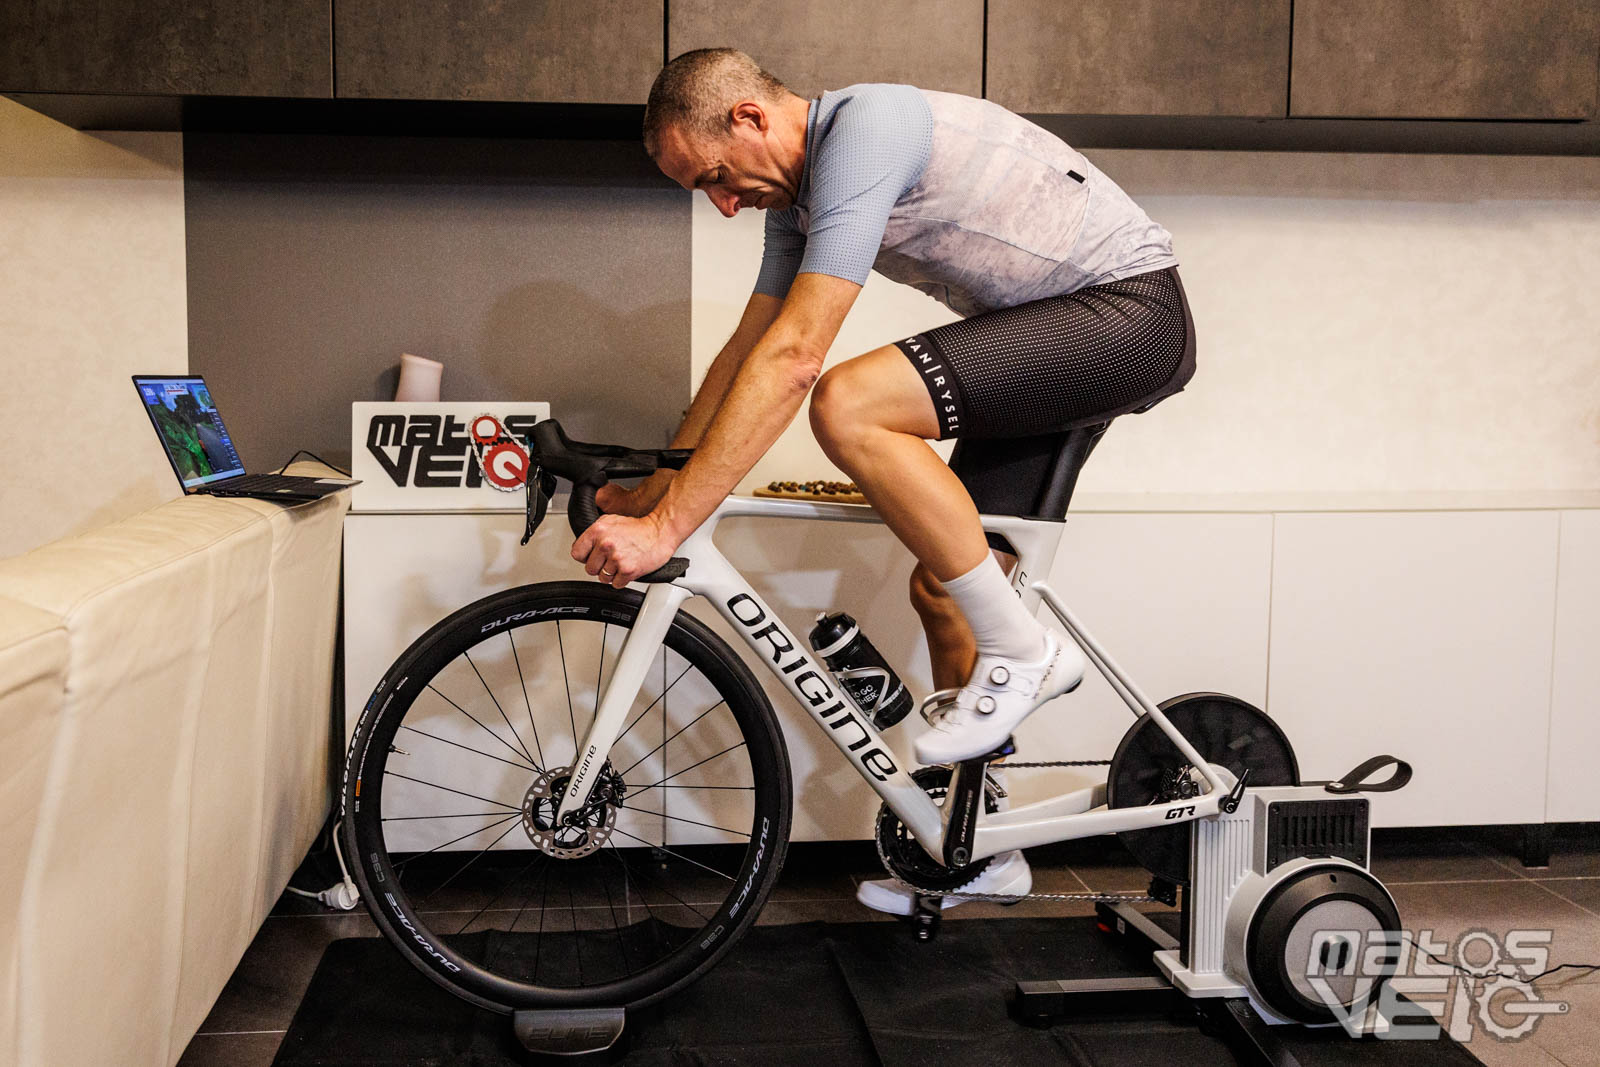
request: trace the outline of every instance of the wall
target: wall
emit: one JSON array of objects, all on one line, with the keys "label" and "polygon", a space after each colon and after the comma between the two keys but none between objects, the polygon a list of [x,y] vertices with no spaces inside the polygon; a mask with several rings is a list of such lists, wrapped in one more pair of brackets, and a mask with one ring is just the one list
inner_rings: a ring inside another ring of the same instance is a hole
[{"label": "wall", "polygon": [[[1600,304],[1592,296],[1600,266],[1600,159],[1102,150],[1089,155],[1171,231],[1197,324],[1200,369],[1188,390],[1143,416],[1118,420],[1079,482],[1086,501],[1095,493],[1185,494],[1600,490]],[[759,212],[724,220],[700,198],[695,207],[694,365],[698,377],[732,330],[754,278],[762,241]],[[835,362],[949,318],[941,306],[874,275],[829,358]],[[802,415],[744,483],[745,490],[775,478],[841,477],[816,448]]]},{"label": "wall", "polygon": [[177,485],[129,380],[131,374],[186,371],[182,140],[178,133],[79,133],[8,100],[0,99],[0,372],[0,420],[7,440],[0,468],[0,557],[17,554],[59,537],[88,530],[178,495]]},{"label": "wall", "polygon": [[578,439],[606,438],[651,447],[665,445],[688,403],[689,208],[687,195],[658,174],[637,143],[190,134],[186,143],[190,367],[206,376],[249,469],[276,466],[304,447],[338,462],[349,454],[349,403],[392,398],[399,355],[407,351],[444,362],[443,400],[549,400],[553,414]]}]

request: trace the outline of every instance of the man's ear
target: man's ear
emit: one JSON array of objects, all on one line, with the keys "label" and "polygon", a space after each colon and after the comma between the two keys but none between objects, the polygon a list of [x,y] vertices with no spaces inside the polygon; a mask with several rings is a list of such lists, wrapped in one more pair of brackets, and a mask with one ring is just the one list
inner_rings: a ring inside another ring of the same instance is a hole
[{"label": "man's ear", "polygon": [[730,127],[736,127],[742,123],[750,125],[759,132],[764,133],[768,131],[770,121],[764,107],[755,100],[741,100],[733,106],[730,112]]}]

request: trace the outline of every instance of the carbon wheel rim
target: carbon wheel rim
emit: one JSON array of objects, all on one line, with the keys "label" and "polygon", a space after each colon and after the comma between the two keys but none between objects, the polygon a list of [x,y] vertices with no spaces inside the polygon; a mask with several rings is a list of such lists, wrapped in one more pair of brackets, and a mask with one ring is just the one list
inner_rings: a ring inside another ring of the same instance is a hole
[{"label": "carbon wheel rim", "polygon": [[424,972],[465,999],[496,1010],[644,1003],[687,983],[743,933],[774,881],[788,833],[788,767],[769,707],[747,671],[708,629],[680,615],[629,714],[580,828],[554,827],[549,818],[641,598],[635,593],[561,582],[488,599],[451,617],[413,645],[381,684],[358,730],[346,795],[347,828],[365,899],[383,931]]}]

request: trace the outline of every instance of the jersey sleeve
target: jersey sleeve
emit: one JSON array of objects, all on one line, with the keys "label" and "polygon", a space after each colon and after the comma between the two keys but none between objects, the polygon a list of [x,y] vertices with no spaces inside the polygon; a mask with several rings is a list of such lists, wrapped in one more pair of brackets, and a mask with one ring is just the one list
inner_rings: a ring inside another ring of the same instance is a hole
[{"label": "jersey sleeve", "polygon": [[917,88],[900,85],[866,85],[843,91],[850,94],[829,116],[810,163],[808,224],[803,225],[799,208],[769,211],[765,222],[765,250],[755,291],[784,297],[798,272],[822,273],[864,285],[875,262],[892,207],[920,180],[932,151],[933,115],[926,100]]},{"label": "jersey sleeve", "polygon": [[786,295],[800,267],[806,245],[806,237],[796,220],[794,209],[768,210],[764,222],[764,247],[763,256],[754,291],[783,299]]},{"label": "jersey sleeve", "polygon": [[919,181],[931,154],[933,122],[930,108],[919,90],[909,86],[872,86],[842,104],[833,117],[831,128],[819,147],[812,176],[810,227],[799,271],[826,274],[864,285],[879,251],[889,216],[895,204]]}]

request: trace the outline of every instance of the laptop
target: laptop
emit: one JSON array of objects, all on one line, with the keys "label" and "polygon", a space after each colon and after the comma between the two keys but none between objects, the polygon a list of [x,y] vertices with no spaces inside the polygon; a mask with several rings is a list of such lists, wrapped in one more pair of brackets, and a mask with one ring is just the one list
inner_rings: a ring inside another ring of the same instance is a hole
[{"label": "laptop", "polygon": [[310,478],[273,474],[247,475],[204,380],[198,376],[132,376],[143,405],[185,493],[265,499],[292,502],[315,500],[356,484],[358,480],[343,478]]}]

